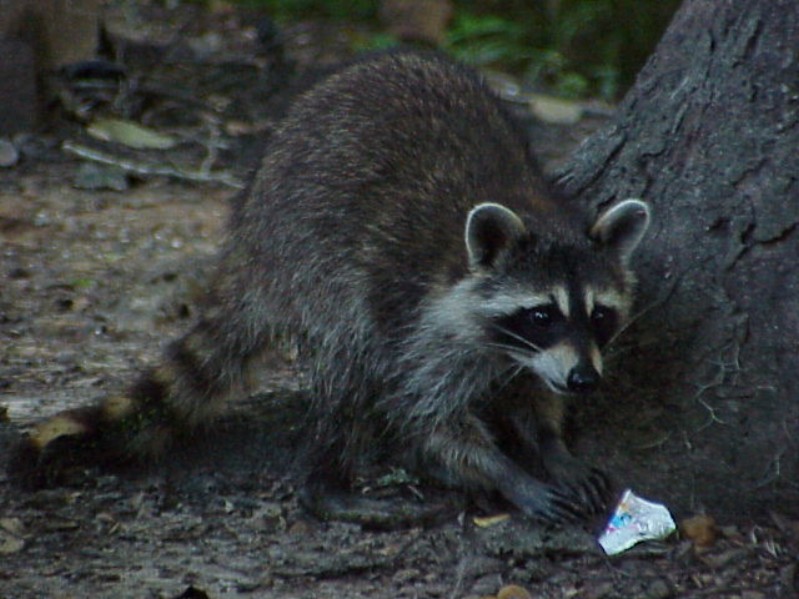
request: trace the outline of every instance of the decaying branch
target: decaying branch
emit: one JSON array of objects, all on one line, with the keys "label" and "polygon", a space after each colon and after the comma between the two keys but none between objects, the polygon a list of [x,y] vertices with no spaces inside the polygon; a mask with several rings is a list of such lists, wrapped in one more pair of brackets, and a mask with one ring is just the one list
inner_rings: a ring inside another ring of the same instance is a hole
[{"label": "decaying branch", "polygon": [[219,183],[235,189],[242,189],[245,184],[228,171],[214,172],[206,169],[188,170],[166,165],[133,160],[115,155],[67,140],[62,145],[63,150],[69,153],[91,161],[118,167],[129,173],[146,176],[164,176],[199,183]]}]

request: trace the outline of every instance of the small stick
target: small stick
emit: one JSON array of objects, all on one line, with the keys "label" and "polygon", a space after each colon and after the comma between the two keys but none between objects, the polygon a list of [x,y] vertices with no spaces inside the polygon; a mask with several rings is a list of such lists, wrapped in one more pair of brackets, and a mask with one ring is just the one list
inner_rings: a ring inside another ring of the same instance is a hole
[{"label": "small stick", "polygon": [[146,176],[166,176],[198,183],[219,183],[235,189],[244,189],[244,185],[241,181],[229,172],[212,172],[204,170],[186,170],[166,165],[159,165],[122,158],[102,151],[69,141],[64,141],[61,148],[67,152],[88,160],[119,167],[128,172]]}]

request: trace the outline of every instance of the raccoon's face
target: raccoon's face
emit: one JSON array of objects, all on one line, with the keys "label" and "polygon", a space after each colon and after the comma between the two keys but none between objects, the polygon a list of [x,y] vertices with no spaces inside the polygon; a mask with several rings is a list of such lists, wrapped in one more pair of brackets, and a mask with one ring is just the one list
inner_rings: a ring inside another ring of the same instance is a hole
[{"label": "raccoon's face", "polygon": [[486,332],[492,346],[499,348],[519,364],[532,370],[554,391],[560,393],[581,393],[593,390],[599,383],[603,369],[601,351],[619,330],[626,318],[628,309],[626,298],[615,290],[576,285],[555,285],[542,294],[531,292],[527,299],[529,303],[520,303],[509,313],[497,313],[489,317]]},{"label": "raccoon's face", "polygon": [[637,200],[627,200],[616,205],[603,214],[583,238],[571,239],[550,235],[546,240],[531,234],[515,213],[498,204],[481,204],[472,210],[467,221],[466,240],[472,271],[480,277],[481,304],[479,309],[486,343],[537,374],[548,387],[558,393],[581,393],[593,390],[599,383],[603,369],[601,350],[613,339],[627,320],[632,299],[633,278],[628,267],[629,258],[649,226],[649,210],[647,205]]}]

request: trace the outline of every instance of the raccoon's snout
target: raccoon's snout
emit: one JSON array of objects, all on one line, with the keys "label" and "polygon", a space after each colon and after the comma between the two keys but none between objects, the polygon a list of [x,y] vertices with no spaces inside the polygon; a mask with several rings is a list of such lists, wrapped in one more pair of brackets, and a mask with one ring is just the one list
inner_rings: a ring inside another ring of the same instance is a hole
[{"label": "raccoon's snout", "polygon": [[519,360],[524,364],[531,368],[546,384],[553,392],[560,394],[584,394],[592,391],[599,385],[601,378],[601,361],[595,348],[591,357],[581,357],[574,347],[566,343],[561,343],[545,351],[541,351],[530,358]]},{"label": "raccoon's snout", "polygon": [[567,377],[567,387],[570,392],[579,393],[587,393],[596,389],[601,379],[601,375],[597,371],[591,364],[581,364],[572,368]]}]

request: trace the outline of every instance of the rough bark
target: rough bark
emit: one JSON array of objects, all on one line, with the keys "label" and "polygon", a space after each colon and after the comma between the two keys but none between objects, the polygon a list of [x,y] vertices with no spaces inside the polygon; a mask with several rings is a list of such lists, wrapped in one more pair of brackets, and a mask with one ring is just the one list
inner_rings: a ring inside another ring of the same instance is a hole
[{"label": "rough bark", "polygon": [[582,408],[583,451],[591,451],[622,480],[646,494],[662,498],[677,509],[739,516],[774,510],[799,514],[799,164],[799,4],[794,0],[686,0],[619,110],[613,125],[584,143],[560,179],[566,190],[597,208],[619,197],[642,197],[653,205],[655,220],[639,258],[641,315],[619,344],[613,370],[621,374],[598,404]]}]

